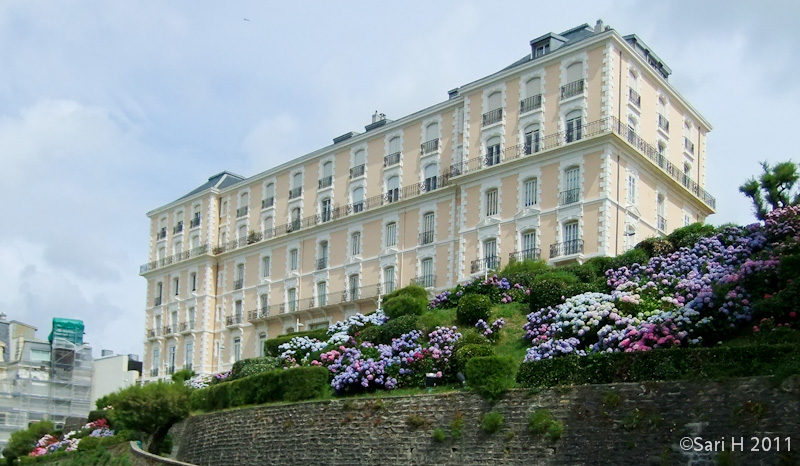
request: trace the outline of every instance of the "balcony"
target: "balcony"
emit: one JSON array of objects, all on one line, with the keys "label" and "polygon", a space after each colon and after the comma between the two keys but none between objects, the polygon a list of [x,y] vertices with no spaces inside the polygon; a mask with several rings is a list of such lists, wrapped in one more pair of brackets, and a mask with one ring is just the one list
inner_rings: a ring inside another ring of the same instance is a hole
[{"label": "balcony", "polygon": [[471,262],[471,268],[470,266],[471,273],[475,273],[485,271],[498,269],[500,266],[500,257],[494,255],[492,256],[487,256],[482,259],[478,259]]},{"label": "balcony", "polygon": [[156,336],[156,330],[154,329],[150,329],[149,331],[148,329],[147,336],[149,338],[155,338]]},{"label": "balcony", "polygon": [[242,314],[234,314],[236,315],[227,316],[226,319],[226,326],[230,326],[243,324],[244,323],[244,319]]},{"label": "balcony", "polygon": [[419,237],[419,244],[421,245],[425,245],[430,244],[434,242],[435,232],[431,230],[432,231],[426,231],[420,234]]},{"label": "balcony", "polygon": [[691,141],[688,138],[684,137],[684,142],[685,142],[684,146],[686,151],[691,154],[693,155],[695,152],[695,144]]},{"label": "balcony", "polygon": [[667,231],[667,222],[666,218],[661,215],[657,215],[657,229],[664,232]]},{"label": "balcony", "polygon": [[162,296],[156,296],[154,299],[154,306],[160,306],[162,303]]},{"label": "balcony", "polygon": [[437,138],[432,140],[431,140],[421,144],[421,155],[427,155],[425,154],[435,153],[439,148],[439,139]]},{"label": "balcony", "polygon": [[156,377],[159,375],[159,371],[158,368],[153,368],[152,370],[151,368],[150,375],[152,377]]},{"label": "balcony", "polygon": [[641,104],[641,97],[633,88],[629,87],[628,98],[629,96],[629,102],[639,108]]},{"label": "balcony", "polygon": [[183,221],[180,221],[173,229],[173,233],[176,234],[181,233],[183,230]]},{"label": "balcony", "polygon": [[361,164],[350,169],[350,179],[352,179],[363,176],[365,173],[365,164]]},{"label": "balcony", "polygon": [[183,322],[179,324],[179,330],[181,333],[186,332],[188,332],[195,329],[195,323],[192,319],[188,322]]},{"label": "balcony", "polygon": [[162,227],[156,234],[156,240],[158,240],[166,238],[167,232],[167,231],[166,227]]},{"label": "balcony", "polygon": [[495,151],[488,154],[484,156],[484,165],[488,167],[496,165],[501,162],[501,155],[499,151]]},{"label": "balcony", "polygon": [[288,198],[291,199],[297,198],[301,196],[302,194],[302,186],[301,186],[293,188],[291,190],[290,188]]},{"label": "balcony", "polygon": [[573,188],[559,193],[559,205],[561,206],[573,204],[579,202],[580,198],[580,188]]},{"label": "balcony", "polygon": [[535,110],[540,109],[542,104],[542,94],[538,94],[527,98],[520,101],[520,114],[526,113]]},{"label": "balcony", "polygon": [[658,115],[658,127],[666,132],[669,132],[669,122],[663,115],[659,114]]},{"label": "balcony", "polygon": [[326,188],[331,186],[333,178],[331,174],[322,178],[318,180],[318,189]]},{"label": "balcony", "polygon": [[411,283],[426,288],[435,287],[435,281],[436,276],[432,274],[428,274],[426,275],[421,275],[416,277],[411,280]]},{"label": "balcony", "polygon": [[274,206],[274,196],[270,197],[268,197],[264,199],[262,199],[262,201],[261,205],[262,209],[269,208]]},{"label": "balcony", "polygon": [[502,121],[503,112],[503,108],[498,108],[485,113],[482,116],[482,126],[488,126]]},{"label": "balcony", "polygon": [[536,260],[540,259],[541,253],[541,248],[530,248],[525,250],[517,251],[513,252],[509,254],[509,262],[520,262],[528,260]]},{"label": "balcony", "polygon": [[562,86],[561,87],[561,101],[577,95],[583,94],[585,85],[584,87],[585,79],[580,79]]},{"label": "balcony", "polygon": [[236,217],[238,218],[246,216],[248,213],[249,206],[244,206],[236,209]]},{"label": "balcony", "polygon": [[190,228],[195,228],[200,226],[201,222],[201,218],[198,216],[193,218],[192,218],[190,222]]},{"label": "balcony", "polygon": [[381,286],[381,293],[384,294],[388,294],[393,292],[397,289],[397,285],[396,282],[392,281],[385,281]]},{"label": "balcony", "polygon": [[433,190],[437,189],[438,185],[438,177],[429,177],[431,178],[426,178],[424,181],[424,190],[427,192],[433,191]]},{"label": "balcony", "polygon": [[326,269],[328,265],[328,261],[327,257],[323,257],[316,260],[316,270],[322,270]]},{"label": "balcony", "polygon": [[266,318],[269,314],[269,308],[267,307],[258,309],[252,310],[248,312],[248,321],[253,321]]},{"label": "balcony", "polygon": [[577,239],[559,243],[552,244],[550,247],[550,257],[551,259],[564,256],[579,254],[583,254],[584,244],[583,239]]},{"label": "balcony", "polygon": [[171,326],[164,326],[162,330],[162,335],[171,335],[173,332],[173,327]]},{"label": "balcony", "polygon": [[400,163],[401,157],[401,152],[398,152],[384,156],[384,168],[396,165]]},{"label": "balcony", "polygon": [[332,208],[328,207],[322,210],[320,214],[320,221],[324,223],[329,221],[332,220]]},{"label": "balcony", "polygon": [[243,279],[236,279],[238,280],[234,280],[233,284],[234,290],[238,290],[243,288]]}]

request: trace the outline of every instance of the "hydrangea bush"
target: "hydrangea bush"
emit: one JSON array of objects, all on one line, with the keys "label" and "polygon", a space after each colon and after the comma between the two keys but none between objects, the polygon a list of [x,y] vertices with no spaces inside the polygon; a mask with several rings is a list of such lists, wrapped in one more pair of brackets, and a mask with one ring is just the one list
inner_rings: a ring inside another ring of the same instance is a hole
[{"label": "hydrangea bush", "polygon": [[531,291],[518,283],[511,284],[507,278],[493,275],[484,279],[473,279],[458,285],[452,290],[446,290],[435,296],[429,304],[429,309],[444,308],[456,308],[461,297],[467,294],[479,294],[489,297],[493,304],[517,302],[524,302]]},{"label": "hydrangea bush", "polygon": [[106,419],[101,418],[84,425],[80,431],[71,431],[63,435],[51,434],[46,434],[37,441],[29,456],[41,456],[61,451],[74,451],[78,449],[82,438],[87,437],[109,437],[114,435],[114,431],[110,429]]}]

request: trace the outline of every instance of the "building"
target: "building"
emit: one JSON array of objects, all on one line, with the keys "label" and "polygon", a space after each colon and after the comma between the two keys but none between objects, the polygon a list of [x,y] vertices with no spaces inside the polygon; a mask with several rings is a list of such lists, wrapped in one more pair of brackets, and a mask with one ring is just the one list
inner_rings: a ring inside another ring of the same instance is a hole
[{"label": "building", "polygon": [[620,254],[645,237],[664,234],[714,213],[715,199],[705,191],[705,144],[710,125],[667,81],[672,71],[637,35],[623,36],[599,22],[593,27],[585,24],[558,34],[550,33],[530,41],[530,51],[520,60],[495,73],[449,91],[447,100],[393,121],[376,112],[363,133],[349,132],[333,139],[333,144],[251,177],[221,172],[187,195],[147,213],[151,220],[150,260],[139,272],[147,279],[145,379],[159,378],[186,366],[204,374],[229,369],[235,360],[259,355],[264,340],[286,332],[324,327],[353,313],[375,309],[379,295],[415,281],[434,292],[513,261],[539,257],[553,264],[581,262],[595,256]]},{"label": "building", "polygon": [[108,350],[102,350],[100,358],[94,359],[93,364],[93,374],[90,405],[95,409],[95,403],[99,398],[127,387],[136,384],[141,380],[142,366],[142,362],[138,360],[138,356],[134,354],[122,355],[114,355],[112,351]]},{"label": "building", "polygon": [[0,314],[0,347],[2,351],[2,361],[0,365],[0,450],[4,448],[12,433],[28,427],[30,423],[48,419],[61,428],[69,417],[86,417],[90,410],[90,394],[92,383],[92,355],[90,346],[83,342],[84,327],[82,321],[67,319],[53,319],[53,328],[47,341],[35,338],[36,327],[16,321],[7,321],[5,314]]}]

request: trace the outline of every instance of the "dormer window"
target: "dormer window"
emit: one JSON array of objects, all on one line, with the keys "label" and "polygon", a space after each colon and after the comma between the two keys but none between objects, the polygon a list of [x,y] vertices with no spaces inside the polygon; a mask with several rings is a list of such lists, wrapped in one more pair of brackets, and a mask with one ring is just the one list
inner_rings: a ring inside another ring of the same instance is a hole
[{"label": "dormer window", "polygon": [[533,51],[534,55],[533,54],[534,58],[542,56],[550,52],[550,44],[548,43],[544,43],[546,44],[541,44],[535,47]]}]

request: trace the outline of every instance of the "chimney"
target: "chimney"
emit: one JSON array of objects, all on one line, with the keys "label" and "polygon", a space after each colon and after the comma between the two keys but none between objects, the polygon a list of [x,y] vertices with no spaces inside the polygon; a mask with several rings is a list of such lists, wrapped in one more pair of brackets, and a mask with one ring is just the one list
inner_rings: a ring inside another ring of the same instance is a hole
[{"label": "chimney", "polygon": [[101,357],[111,356],[114,354],[112,350],[104,349],[102,350],[101,351]]},{"label": "chimney", "polygon": [[594,31],[595,34],[598,34],[604,31],[603,23],[602,19],[598,19],[595,26]]},{"label": "chimney", "polygon": [[5,322],[7,318],[7,317],[6,313],[2,312],[0,312],[0,322]]},{"label": "chimney", "polygon": [[385,115],[383,114],[378,114],[380,113],[376,110],[372,117],[372,123],[375,123],[383,119],[385,119]]}]

